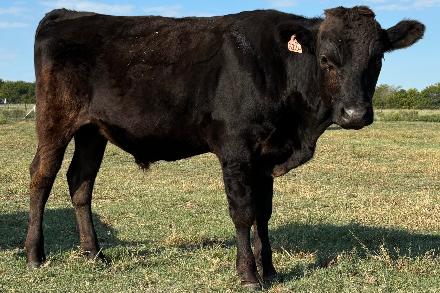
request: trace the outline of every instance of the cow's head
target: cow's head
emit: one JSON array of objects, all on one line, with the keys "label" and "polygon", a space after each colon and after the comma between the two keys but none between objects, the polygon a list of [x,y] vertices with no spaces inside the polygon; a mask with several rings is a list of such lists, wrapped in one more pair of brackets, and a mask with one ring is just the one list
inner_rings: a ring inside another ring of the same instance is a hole
[{"label": "cow's head", "polygon": [[285,39],[288,39],[290,34],[294,34],[300,44],[307,49],[308,53],[315,54],[317,62],[321,96],[332,108],[333,122],[345,128],[358,129],[372,123],[373,119],[372,99],[382,64],[384,53],[410,46],[423,37],[425,26],[417,21],[409,20],[402,21],[388,29],[383,29],[375,19],[374,13],[368,7],[360,6],[349,9],[342,7],[326,10],[324,19],[317,30],[313,31],[297,25],[291,27],[286,32],[286,25],[281,32]]}]

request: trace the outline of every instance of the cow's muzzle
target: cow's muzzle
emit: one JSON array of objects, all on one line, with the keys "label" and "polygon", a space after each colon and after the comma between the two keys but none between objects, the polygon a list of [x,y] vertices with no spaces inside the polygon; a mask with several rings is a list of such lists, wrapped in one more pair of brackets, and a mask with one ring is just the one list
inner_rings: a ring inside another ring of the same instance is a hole
[{"label": "cow's muzzle", "polygon": [[336,122],[338,125],[346,129],[360,129],[371,124],[373,121],[374,116],[373,113],[373,109],[370,105],[366,107],[342,107],[338,118]]}]

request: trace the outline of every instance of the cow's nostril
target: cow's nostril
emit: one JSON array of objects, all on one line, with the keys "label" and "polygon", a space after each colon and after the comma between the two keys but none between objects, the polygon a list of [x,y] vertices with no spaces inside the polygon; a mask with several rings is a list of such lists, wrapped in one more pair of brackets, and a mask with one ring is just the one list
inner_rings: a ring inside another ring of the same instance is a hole
[{"label": "cow's nostril", "polygon": [[355,111],[352,109],[346,109],[344,108],[340,111],[343,113],[341,113],[342,118],[346,119],[347,120],[352,119],[354,115]]},{"label": "cow's nostril", "polygon": [[371,121],[368,123],[371,124],[373,116],[372,108],[370,107],[357,107],[353,108],[349,107],[351,108],[342,108],[341,111],[341,119],[345,121],[345,123],[367,123],[367,121]]}]

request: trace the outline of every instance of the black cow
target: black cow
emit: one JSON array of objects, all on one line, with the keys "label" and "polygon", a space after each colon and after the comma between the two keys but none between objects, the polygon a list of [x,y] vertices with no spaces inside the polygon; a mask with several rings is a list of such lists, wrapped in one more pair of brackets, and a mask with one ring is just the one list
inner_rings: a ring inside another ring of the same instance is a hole
[{"label": "black cow", "polygon": [[[385,52],[410,46],[423,36],[424,25],[408,19],[385,31],[376,21],[374,13],[367,7],[339,8],[325,10],[325,18],[309,18],[273,11],[256,11],[208,18],[118,17],[56,9],[45,16],[36,31],[35,54],[38,148],[30,169],[30,216],[26,245],[28,265],[35,268],[45,260],[42,226],[44,208],[67,145],[74,138],[75,152],[67,174],[68,184],[80,234],[80,247],[89,258],[102,257],[92,221],[91,206],[92,189],[108,140],[133,155],[137,163],[144,168],[158,160],[172,161],[207,152],[215,153],[221,164],[230,213],[236,229],[237,257],[236,268],[243,284],[255,289],[260,287],[259,276],[266,280],[275,276],[268,234],[268,222],[272,211],[273,177],[282,175],[312,158],[318,138],[332,122],[348,129],[359,129],[373,122],[372,98]],[[253,251],[250,242],[250,229],[253,224],[255,236]]]}]

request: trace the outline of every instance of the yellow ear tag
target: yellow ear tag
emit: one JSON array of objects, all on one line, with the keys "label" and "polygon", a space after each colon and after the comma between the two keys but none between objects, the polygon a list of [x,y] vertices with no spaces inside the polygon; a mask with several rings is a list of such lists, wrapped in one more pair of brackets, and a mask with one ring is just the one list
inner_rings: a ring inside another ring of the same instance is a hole
[{"label": "yellow ear tag", "polygon": [[289,42],[288,43],[288,50],[292,52],[301,54],[303,52],[301,44],[297,41],[296,36],[297,35],[292,35],[292,36]]}]

